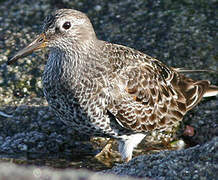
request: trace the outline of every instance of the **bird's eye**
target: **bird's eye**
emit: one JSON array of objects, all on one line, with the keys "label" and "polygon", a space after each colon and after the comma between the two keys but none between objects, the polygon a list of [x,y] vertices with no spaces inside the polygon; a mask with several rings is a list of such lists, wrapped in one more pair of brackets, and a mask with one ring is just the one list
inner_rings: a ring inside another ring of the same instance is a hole
[{"label": "bird's eye", "polygon": [[71,23],[69,22],[65,22],[62,27],[66,30],[70,28],[71,27]]}]

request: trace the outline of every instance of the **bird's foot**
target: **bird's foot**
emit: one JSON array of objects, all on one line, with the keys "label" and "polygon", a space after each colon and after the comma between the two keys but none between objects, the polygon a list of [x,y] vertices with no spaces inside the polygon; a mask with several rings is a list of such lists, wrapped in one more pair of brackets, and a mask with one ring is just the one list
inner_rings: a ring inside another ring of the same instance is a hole
[{"label": "bird's foot", "polygon": [[119,162],[120,162],[120,156],[118,152],[114,150],[113,151],[113,147],[115,143],[114,143],[115,141],[111,139],[109,139],[106,144],[101,151],[101,152],[96,155],[95,158],[96,159],[105,165],[109,167],[112,167],[113,164]]}]

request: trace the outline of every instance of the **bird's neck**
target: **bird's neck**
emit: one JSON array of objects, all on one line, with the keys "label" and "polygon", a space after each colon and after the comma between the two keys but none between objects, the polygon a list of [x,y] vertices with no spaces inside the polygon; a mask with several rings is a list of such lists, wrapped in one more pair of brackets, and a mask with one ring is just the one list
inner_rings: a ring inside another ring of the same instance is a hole
[{"label": "bird's neck", "polygon": [[99,58],[98,57],[100,56],[98,52],[102,52],[100,51],[101,45],[100,47],[101,43],[99,40],[99,45],[97,42],[97,47],[96,43],[92,43],[96,45],[90,46],[75,46],[72,48],[67,47],[63,48],[51,48],[50,51],[49,57],[46,65],[43,77],[43,82],[55,83],[64,82],[64,83],[73,82],[83,79],[85,75],[89,74],[91,76],[98,76],[99,71],[103,71],[104,70],[100,68],[100,65],[103,69],[103,64],[102,62],[98,62]]}]

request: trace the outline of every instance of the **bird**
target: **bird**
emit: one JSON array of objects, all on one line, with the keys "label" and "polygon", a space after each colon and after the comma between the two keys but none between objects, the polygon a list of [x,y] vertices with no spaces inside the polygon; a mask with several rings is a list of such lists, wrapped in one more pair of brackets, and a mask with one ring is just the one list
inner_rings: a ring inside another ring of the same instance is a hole
[{"label": "bird", "polygon": [[54,11],[46,17],[43,24],[42,33],[35,38],[31,43],[15,54],[12,58],[8,59],[7,64],[10,65],[18,59],[28,55],[34,51],[48,47],[49,53],[42,77],[43,89],[44,94],[48,103],[58,117],[66,124],[81,133],[94,137],[105,137],[117,140],[118,144],[118,150],[124,162],[131,161],[134,148],[147,136],[152,133],[164,137],[175,130],[182,120],[185,114],[199,103],[203,97],[214,96],[218,95],[218,86],[213,85],[207,80],[194,80],[185,76],[184,72],[193,71],[180,68],[169,67],[157,59],[132,48],[123,45],[115,44],[98,39],[91,22],[85,13],[72,9],[60,9]]}]

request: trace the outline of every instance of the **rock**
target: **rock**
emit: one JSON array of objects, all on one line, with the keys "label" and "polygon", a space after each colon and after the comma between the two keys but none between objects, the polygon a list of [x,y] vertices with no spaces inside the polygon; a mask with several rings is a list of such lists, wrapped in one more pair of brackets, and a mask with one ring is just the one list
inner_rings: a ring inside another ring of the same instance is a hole
[{"label": "rock", "polygon": [[115,174],[121,176],[128,176],[142,178],[146,178],[145,177],[153,179],[216,179],[218,175],[218,170],[217,172],[218,164],[218,137],[216,137],[207,143],[183,150],[175,151],[166,151],[155,154],[139,156],[133,159],[129,163],[125,164],[118,165],[109,170],[102,171],[105,173],[110,173]]},{"label": "rock", "polygon": [[45,180],[54,180],[52,179],[59,180],[103,180],[101,179],[108,180],[112,180],[110,179],[117,180],[138,180],[134,178],[131,178],[117,177],[113,175],[100,175],[100,174],[87,171],[83,170],[69,170],[71,169],[63,170],[58,170],[42,167],[28,167],[28,168],[20,166],[15,165],[11,163],[0,163],[0,179],[9,180],[40,180],[38,179]]}]

